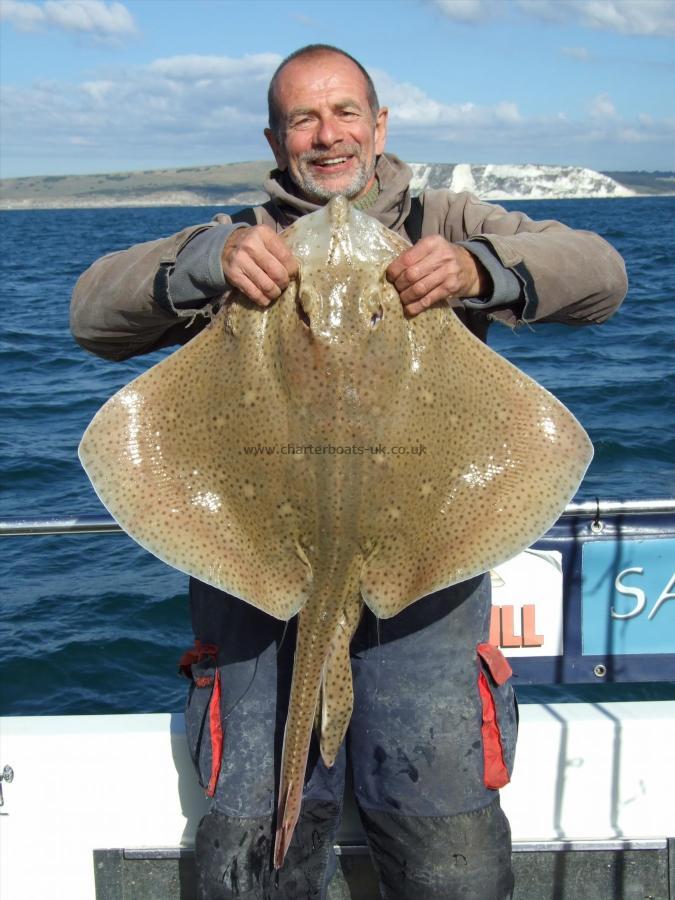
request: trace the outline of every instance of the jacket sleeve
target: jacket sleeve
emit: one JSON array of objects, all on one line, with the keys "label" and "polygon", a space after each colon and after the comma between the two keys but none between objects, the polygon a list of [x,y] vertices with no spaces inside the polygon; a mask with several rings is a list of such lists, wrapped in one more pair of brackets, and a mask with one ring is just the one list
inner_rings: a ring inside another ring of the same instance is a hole
[{"label": "jacket sleeve", "polygon": [[[450,194],[445,222],[439,224],[447,239],[453,241],[485,242],[505,267],[517,276],[522,286],[521,302],[502,310],[483,309],[493,317],[513,326],[521,322],[555,322],[576,325],[602,323],[614,313],[621,303],[627,291],[626,270],[621,256],[608,242],[593,232],[576,230],[553,220],[534,221],[521,212],[508,212],[500,206],[482,202],[470,193]],[[481,309],[480,302],[464,301],[471,308]],[[432,198],[432,208],[439,198]]]},{"label": "jacket sleeve", "polygon": [[173,236],[136,245],[129,249],[109,254],[96,261],[78,280],[72,296],[70,318],[71,330],[77,342],[88,351],[111,360],[121,360],[167,346],[184,343],[202,329],[207,320],[198,309],[175,309],[168,295],[168,279],[175,266],[177,255],[191,240],[212,226],[205,223],[186,229]]}]

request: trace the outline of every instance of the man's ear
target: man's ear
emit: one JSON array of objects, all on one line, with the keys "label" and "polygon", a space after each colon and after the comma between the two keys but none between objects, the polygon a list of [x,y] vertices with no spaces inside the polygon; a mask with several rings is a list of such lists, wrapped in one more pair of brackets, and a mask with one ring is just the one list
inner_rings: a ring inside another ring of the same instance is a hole
[{"label": "man's ear", "polygon": [[288,162],[286,154],[282,144],[278,140],[274,133],[269,127],[264,130],[264,135],[270,146],[274,155],[277,166],[280,171],[285,171],[288,166]]},{"label": "man's ear", "polygon": [[378,111],[375,122],[375,152],[377,156],[381,155],[384,151],[385,143],[386,143],[388,119],[388,108],[382,106]]}]

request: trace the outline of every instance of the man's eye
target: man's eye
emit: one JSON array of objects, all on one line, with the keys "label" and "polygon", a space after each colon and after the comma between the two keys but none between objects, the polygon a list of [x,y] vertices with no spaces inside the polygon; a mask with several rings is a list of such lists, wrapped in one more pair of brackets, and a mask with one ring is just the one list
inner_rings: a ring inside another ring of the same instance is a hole
[{"label": "man's eye", "polygon": [[307,116],[291,120],[291,128],[298,128],[307,127],[312,121],[310,117]]}]

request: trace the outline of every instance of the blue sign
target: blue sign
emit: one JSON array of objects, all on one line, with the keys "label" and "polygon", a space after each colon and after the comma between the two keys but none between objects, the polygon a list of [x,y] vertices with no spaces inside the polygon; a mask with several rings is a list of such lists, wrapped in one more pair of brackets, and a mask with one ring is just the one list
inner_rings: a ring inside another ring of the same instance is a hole
[{"label": "blue sign", "polygon": [[586,542],[583,547],[582,566],[582,654],[590,655],[675,654],[675,539],[648,539],[638,540],[611,539]]}]

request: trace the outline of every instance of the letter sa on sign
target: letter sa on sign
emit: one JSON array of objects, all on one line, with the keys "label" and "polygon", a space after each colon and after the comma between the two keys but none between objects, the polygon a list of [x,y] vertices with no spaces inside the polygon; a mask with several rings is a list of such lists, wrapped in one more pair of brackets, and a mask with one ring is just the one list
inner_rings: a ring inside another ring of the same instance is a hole
[{"label": "letter sa on sign", "polygon": [[[637,566],[624,569],[616,576],[614,583],[615,588],[618,593],[627,596],[634,596],[635,604],[631,610],[621,613],[616,611],[613,605],[610,609],[610,614],[613,619],[631,619],[641,614],[647,605],[647,596],[645,591],[640,587],[623,583],[623,578],[629,575],[644,575],[644,567]],[[675,599],[674,587],[675,589],[675,571],[663,588],[653,607],[647,616],[648,620],[652,620],[663,603],[667,600]]]},{"label": "letter sa on sign", "polygon": [[675,538],[668,536],[651,538],[640,535],[632,539],[625,533],[616,538],[585,542],[582,549],[582,651],[584,655],[675,654],[675,604],[666,602],[675,599],[675,573],[673,567],[675,556]]}]

